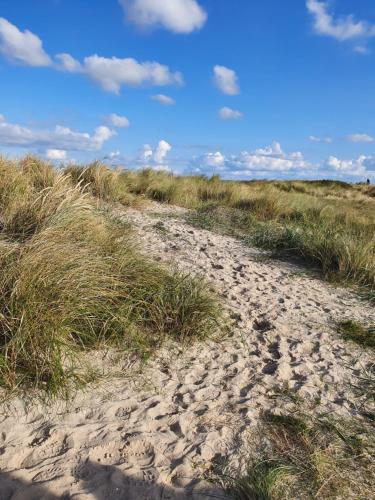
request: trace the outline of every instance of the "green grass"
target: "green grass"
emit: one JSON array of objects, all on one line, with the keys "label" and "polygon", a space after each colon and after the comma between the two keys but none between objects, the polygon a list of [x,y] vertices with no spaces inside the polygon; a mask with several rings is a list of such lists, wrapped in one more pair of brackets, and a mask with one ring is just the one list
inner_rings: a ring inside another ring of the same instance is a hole
[{"label": "green grass", "polygon": [[299,413],[295,409],[293,413],[265,414],[257,430],[250,435],[240,460],[240,472],[229,465],[224,466],[223,470],[216,471],[216,479],[234,500],[286,500],[292,498],[310,499],[319,498],[325,499],[346,498],[371,498],[373,483],[375,479],[373,428],[369,424],[364,425],[360,420],[340,420],[325,416],[315,416]]},{"label": "green grass", "polygon": [[[84,351],[111,346],[129,351],[140,357],[146,356],[169,336],[179,342],[203,338],[215,332],[219,326],[221,314],[216,298],[203,281],[164,267],[143,256],[135,245],[131,228],[114,217],[92,197],[93,191],[79,180],[76,185],[70,175],[54,171],[52,167],[29,156],[18,163],[0,160],[0,279],[0,384],[9,389],[26,386],[45,389],[50,395],[57,395],[85,381],[88,375],[87,366],[82,361]],[[108,202],[110,189],[106,187],[100,198]],[[108,175],[100,170],[99,179]]]},{"label": "green grass", "polygon": [[375,327],[366,327],[355,321],[351,320],[347,320],[339,323],[338,326],[338,330],[342,337],[346,340],[350,340],[365,348],[370,348],[375,349]]}]

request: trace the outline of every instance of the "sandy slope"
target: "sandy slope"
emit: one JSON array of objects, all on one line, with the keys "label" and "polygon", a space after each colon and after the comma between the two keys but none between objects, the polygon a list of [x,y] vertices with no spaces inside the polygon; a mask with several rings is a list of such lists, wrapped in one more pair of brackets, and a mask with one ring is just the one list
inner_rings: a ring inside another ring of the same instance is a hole
[{"label": "sandy slope", "polygon": [[[166,349],[139,374],[104,382],[79,395],[67,405],[60,403],[48,409],[34,405],[28,407],[16,400],[0,419],[0,499],[30,499],[69,498],[82,499],[186,499],[224,498],[220,491],[199,479],[212,461],[231,453],[234,438],[256,423],[259,411],[278,405],[272,394],[287,387],[306,399],[319,399],[327,409],[342,414],[354,411],[350,386],[354,371],[371,362],[368,356],[352,344],[345,344],[333,331],[334,322],[345,318],[375,322],[375,313],[369,305],[362,303],[348,290],[336,289],[318,280],[307,277],[294,265],[269,260],[263,252],[244,247],[239,241],[187,226],[178,216],[181,210],[153,205],[150,209],[160,211],[160,217],[131,209],[123,216],[138,226],[140,239],[147,253],[187,271],[203,275],[220,293],[232,322],[231,335],[220,342],[211,341],[194,346],[183,352],[172,346]],[[132,374],[132,370],[124,366],[124,374]]]}]

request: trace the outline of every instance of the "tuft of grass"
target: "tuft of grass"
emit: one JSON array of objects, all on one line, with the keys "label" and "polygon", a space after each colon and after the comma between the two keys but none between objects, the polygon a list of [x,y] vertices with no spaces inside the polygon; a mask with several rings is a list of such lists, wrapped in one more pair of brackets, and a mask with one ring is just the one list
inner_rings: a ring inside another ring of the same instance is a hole
[{"label": "tuft of grass", "polygon": [[111,170],[102,163],[96,161],[86,166],[69,165],[63,172],[71,178],[74,185],[80,184],[85,192],[88,192],[97,198],[106,202],[119,202],[126,206],[130,205],[134,202],[134,198],[128,190],[122,180],[121,173],[117,171]]},{"label": "tuft of grass", "polygon": [[338,330],[339,332],[345,340],[350,340],[362,346],[362,347],[375,349],[375,327],[366,327],[355,321],[351,320],[346,320],[348,321],[343,321],[338,324]]},{"label": "tuft of grass", "polygon": [[240,472],[227,465],[224,471],[219,471],[218,478],[224,489],[235,500],[286,500],[292,498],[371,498],[373,482],[375,478],[375,468],[373,454],[375,445],[371,426],[364,426],[361,421],[334,420],[322,417],[296,413],[290,414],[266,414],[256,432],[252,434],[247,444],[248,448],[242,454]]},{"label": "tuft of grass", "polygon": [[[87,380],[88,368],[82,361],[83,351],[110,346],[125,349],[141,357],[146,356],[169,336],[180,342],[187,342],[195,338],[203,338],[218,330],[221,314],[216,298],[203,281],[161,266],[142,255],[134,244],[132,228],[113,217],[110,212],[99,208],[81,181],[73,186],[71,175],[46,170],[43,163],[39,169],[34,159],[26,160],[18,164],[0,160],[0,168],[5,174],[0,181],[0,384],[10,389],[22,386],[42,388],[52,395],[58,395]],[[7,196],[8,188],[14,196]]]}]

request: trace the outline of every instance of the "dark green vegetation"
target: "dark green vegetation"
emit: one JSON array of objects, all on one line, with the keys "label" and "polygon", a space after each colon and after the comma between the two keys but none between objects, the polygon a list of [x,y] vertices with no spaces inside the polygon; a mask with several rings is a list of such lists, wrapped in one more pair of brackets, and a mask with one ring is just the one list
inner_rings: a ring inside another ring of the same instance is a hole
[{"label": "dark green vegetation", "polygon": [[119,190],[116,174],[96,163],[82,173],[70,168],[67,173],[57,172],[49,165],[32,157],[27,157],[17,163],[0,159],[0,384],[10,389],[26,385],[44,389],[53,395],[66,391],[70,386],[84,382],[88,373],[81,361],[82,351],[110,345],[129,350],[141,356],[146,355],[168,335],[182,342],[192,338],[202,338],[215,331],[220,315],[216,300],[202,282],[169,270],[143,257],[134,245],[131,228],[113,217],[99,200],[114,200],[129,203],[131,195],[124,196]]},{"label": "dark green vegetation", "polygon": [[274,500],[301,499],[372,498],[375,470],[373,458],[375,443],[373,437],[373,428],[360,422],[333,419],[326,416],[318,417],[293,412],[292,414],[265,414],[257,432],[249,436],[249,456],[242,456],[242,473],[239,478],[236,472],[227,468],[218,472],[219,479],[224,489],[236,500]]},{"label": "dark green vegetation", "polygon": [[349,320],[338,323],[338,328],[339,332],[345,340],[350,340],[364,347],[375,349],[375,327],[365,327],[357,322],[355,321]]}]

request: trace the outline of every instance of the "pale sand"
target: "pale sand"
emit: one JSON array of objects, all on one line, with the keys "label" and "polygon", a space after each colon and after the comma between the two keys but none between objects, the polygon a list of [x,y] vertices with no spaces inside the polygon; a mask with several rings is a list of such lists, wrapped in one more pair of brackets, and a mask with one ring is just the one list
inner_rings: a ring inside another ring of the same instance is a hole
[{"label": "pale sand", "polygon": [[[160,212],[160,219],[144,211],[130,210],[123,216],[134,223],[146,252],[183,270],[204,276],[217,289],[232,320],[231,335],[218,342],[211,341],[197,344],[186,350],[173,346],[166,347],[140,373],[125,361],[116,365],[116,370],[123,370],[124,377],[111,379],[89,387],[68,403],[57,403],[47,409],[35,403],[28,406],[19,399],[13,402],[0,418],[0,500],[73,498],[78,499],[127,499],[132,500],[225,498],[220,490],[202,480],[202,474],[217,459],[231,454],[240,437],[257,423],[260,411],[277,408],[277,400],[271,394],[288,387],[306,400],[319,399],[326,409],[341,415],[355,413],[350,385],[354,373],[375,360],[353,344],[342,341],[334,330],[334,323],[345,318],[374,323],[375,313],[369,304],[360,301],[353,292],[333,287],[319,280],[304,275],[298,266],[268,259],[264,252],[246,247],[236,240],[193,228],[177,217],[183,211],[153,204],[151,210]],[[158,220],[162,221],[167,231],[154,227]]]}]

